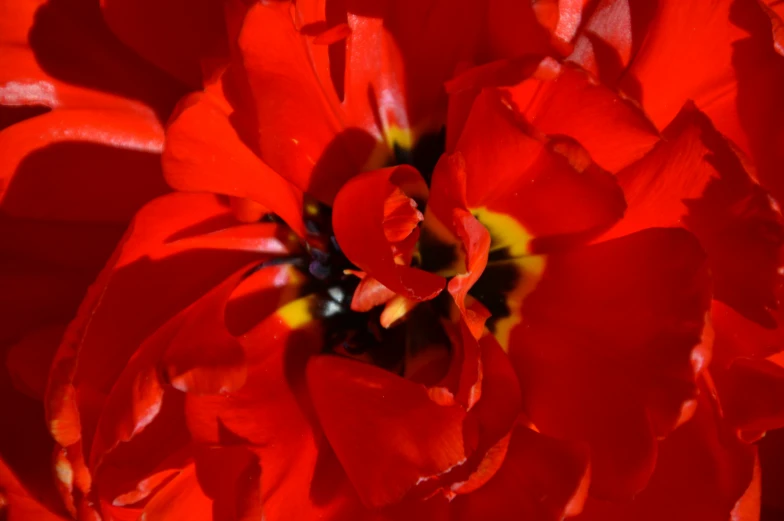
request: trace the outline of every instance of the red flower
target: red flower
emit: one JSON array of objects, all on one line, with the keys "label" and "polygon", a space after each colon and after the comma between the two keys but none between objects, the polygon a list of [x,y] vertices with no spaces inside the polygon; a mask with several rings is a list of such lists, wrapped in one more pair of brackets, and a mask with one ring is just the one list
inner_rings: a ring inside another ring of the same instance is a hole
[{"label": "red flower", "polygon": [[[275,1],[142,2],[51,0],[1,4],[0,89],[4,177],[0,219],[4,269],[3,416],[16,422],[0,436],[0,511],[13,519],[353,519],[718,520],[775,517],[777,432],[759,444],[764,432],[784,427],[784,367],[778,308],[784,223],[775,198],[781,198],[780,93],[784,72],[778,2],[719,0],[708,2],[602,0],[597,2]],[[179,193],[163,194],[163,179]]]}]

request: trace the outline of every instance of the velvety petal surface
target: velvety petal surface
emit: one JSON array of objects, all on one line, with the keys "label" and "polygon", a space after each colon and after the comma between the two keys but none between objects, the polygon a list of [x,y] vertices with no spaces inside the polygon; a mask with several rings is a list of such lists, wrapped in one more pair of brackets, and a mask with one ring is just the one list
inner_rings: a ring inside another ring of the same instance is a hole
[{"label": "velvety petal surface", "polygon": [[579,142],[588,152],[593,160],[604,169],[615,172],[643,156],[658,141],[658,132],[639,108],[610,89],[596,82],[585,72],[569,66],[562,66],[551,60],[543,60],[534,76],[508,89],[509,99],[529,123],[538,130],[550,136],[567,136]]},{"label": "velvety petal surface", "polygon": [[627,504],[614,504],[595,501],[589,501],[583,514],[575,519],[608,521],[634,519],[642,521],[667,519],[678,520],[702,519],[707,520],[748,519],[739,516],[740,512],[735,511],[736,505],[752,481],[755,460],[756,448],[739,441],[721,420],[706,397],[702,397],[694,418],[676,431],[661,444],[656,469],[647,488]]},{"label": "velvety petal surface", "polygon": [[732,306],[745,316],[769,327],[775,324],[771,311],[777,307],[776,293],[778,282],[779,250],[784,239],[783,221],[778,207],[757,183],[728,143],[713,128],[707,118],[692,106],[687,106],[665,132],[665,139],[646,157],[618,174],[618,179],[628,201],[628,210],[624,218],[604,237],[615,237],[652,226],[683,226],[695,234],[706,252],[713,272],[715,298]]},{"label": "velvety petal surface", "polygon": [[191,88],[199,88],[202,83],[202,59],[214,58],[225,49],[227,36],[224,24],[222,2],[207,0],[188,2],[177,0],[143,2],[118,0],[101,0],[101,9],[107,24],[122,42],[135,51],[148,62],[154,64]]},{"label": "velvety petal surface", "polygon": [[184,191],[211,192],[251,199],[283,218],[292,229],[301,235],[305,234],[302,215],[302,193],[261,161],[242,141],[230,121],[230,105],[217,94],[209,91],[192,95],[181,101],[180,110],[167,129],[166,142],[162,160],[165,178],[172,188]]},{"label": "velvety petal surface", "polygon": [[[455,150],[462,158],[462,162],[441,162],[444,167],[465,171],[461,174],[455,174],[444,168],[444,173],[435,172],[433,176],[445,175],[447,179],[464,178],[467,207],[473,211],[484,209],[510,217],[531,236],[538,238],[552,235],[586,233],[608,226],[622,215],[625,205],[621,194],[613,178],[590,162],[572,163],[568,157],[560,153],[554,143],[547,143],[529,134],[530,128],[504,100],[496,90],[485,90],[476,98]],[[526,249],[525,238],[515,237],[519,249]],[[492,223],[479,219],[493,234]]]},{"label": "velvety petal surface", "polygon": [[705,256],[695,238],[683,230],[650,229],[618,239],[549,256],[540,282],[523,303],[521,324],[512,329],[508,348],[523,392],[524,411],[542,433],[587,442],[591,448],[592,474],[592,495],[615,499],[632,496],[644,488],[655,466],[657,438],[665,435],[688,416],[696,392],[695,377],[703,368],[705,354],[701,345],[704,316],[709,306],[710,288]]}]

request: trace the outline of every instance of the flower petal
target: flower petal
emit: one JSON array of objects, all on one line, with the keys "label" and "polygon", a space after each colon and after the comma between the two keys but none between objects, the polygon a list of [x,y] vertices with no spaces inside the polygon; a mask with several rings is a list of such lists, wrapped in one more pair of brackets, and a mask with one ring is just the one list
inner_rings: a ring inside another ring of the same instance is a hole
[{"label": "flower petal", "polygon": [[523,302],[522,323],[511,330],[510,352],[524,396],[524,410],[542,433],[589,443],[592,459],[592,495],[610,498],[629,497],[643,489],[654,467],[657,436],[664,436],[682,420],[683,408],[696,394],[695,379],[702,366],[691,361],[700,345],[704,319],[709,303],[709,280],[704,255],[695,239],[686,231],[671,229],[651,229],[623,238],[548,256],[547,265],[538,286]]},{"label": "flower petal", "polygon": [[[259,151],[261,160],[300,189],[311,194],[323,202],[330,203],[343,183],[358,172],[366,162],[375,144],[375,138],[358,128],[347,128],[341,120],[337,97],[333,89],[325,88],[329,79],[315,75],[305,38],[297,30],[289,2],[277,2],[270,4],[257,4],[248,11],[240,38],[243,67],[250,87],[254,121],[252,127],[257,129],[257,135],[252,138]],[[315,65],[316,70],[323,71],[320,63]]]},{"label": "flower petal", "polygon": [[769,433],[759,442],[759,454],[762,471],[764,478],[762,482],[762,521],[773,521],[779,518],[784,511],[784,465],[784,430],[780,429]]},{"label": "flower petal", "polygon": [[285,220],[290,227],[301,236],[305,235],[302,214],[302,193],[262,162],[242,141],[229,121],[229,116],[221,107],[220,101],[210,92],[190,95],[181,102],[181,109],[167,129],[166,144],[162,159],[164,172],[167,182],[176,189],[187,191],[204,191],[246,198],[256,201]]},{"label": "flower petal", "polygon": [[384,231],[384,214],[385,202],[397,187],[411,197],[426,197],[427,190],[424,181],[416,170],[406,165],[365,173],[347,183],[336,197],[333,210],[333,227],[338,244],[349,260],[397,294],[418,300],[426,300],[435,297],[447,284],[443,277],[406,265],[396,264],[392,247]]},{"label": "flower petal", "polygon": [[52,512],[34,498],[24,487],[6,464],[0,459],[0,513],[6,521],[24,521],[33,519],[43,521],[65,521],[65,517]]},{"label": "flower petal", "polygon": [[[225,228],[235,223],[229,208],[219,203],[213,196],[189,194],[173,194],[150,203],[136,217],[128,233],[104,271],[90,290],[77,315],[67,330],[52,367],[46,401],[49,426],[56,440],[66,448],[82,442],[82,425],[85,425],[84,451],[90,451],[91,427],[97,422],[107,394],[138,347],[161,325],[216,284],[254,259],[263,260],[270,252],[281,253],[287,250],[275,236],[278,231],[276,225],[244,225],[268,227],[265,233],[257,228],[252,235],[252,240],[242,236],[243,227]],[[156,294],[156,299],[150,301],[149,294]],[[160,287],[166,287],[167,291],[160,293]]]},{"label": "flower petal", "polygon": [[126,222],[143,204],[167,190],[162,181],[158,154],[162,148],[162,131],[160,125],[151,114],[102,110],[57,110],[16,124],[0,132],[0,145],[6,152],[0,160],[0,179],[3,185],[0,202],[5,212],[15,216],[54,220]]},{"label": "flower petal", "polygon": [[714,276],[715,298],[730,305],[747,317],[769,327],[774,324],[770,310],[776,307],[776,286],[778,282],[779,250],[784,242],[784,221],[776,205],[754,180],[730,146],[712,127],[709,121],[692,106],[687,106],[665,133],[665,139],[646,157],[618,174],[618,180],[626,195],[628,206],[627,215],[604,237],[617,237],[630,232],[656,226],[683,226],[694,233],[707,253]]},{"label": "flower petal", "polygon": [[154,111],[161,120],[165,120],[177,99],[183,94],[183,86],[140,58],[118,41],[105,25],[97,2],[41,2],[37,0],[23,0],[18,2],[4,2],[0,9],[0,103],[8,105],[41,105],[50,107],[119,109],[140,113]]},{"label": "flower petal", "polygon": [[640,109],[605,86],[593,82],[587,73],[568,66],[556,66],[554,71],[538,72],[535,76],[507,89],[511,100],[517,109],[534,128],[548,135],[564,135],[573,138],[584,147],[599,166],[612,172],[616,172],[644,155],[658,140],[658,133]]},{"label": "flower petal", "polygon": [[517,425],[513,430],[507,454],[499,470],[484,486],[469,494],[459,496],[451,503],[456,520],[486,519],[490,521],[502,521],[512,518],[546,520],[562,519],[583,502],[589,477],[588,462],[585,451],[573,445],[539,434],[522,425]]},{"label": "flower petal", "polygon": [[322,356],[311,359],[307,370],[308,384],[316,413],[327,437],[362,500],[366,505],[377,507],[400,501],[407,491],[422,481],[445,472],[465,459],[462,435],[462,422],[465,412],[458,406],[440,406],[430,399],[425,387],[406,380],[374,366],[338,357]]},{"label": "flower petal", "polygon": [[179,475],[169,482],[164,488],[159,491],[145,507],[140,519],[144,521],[162,521],[179,518],[197,521],[212,521],[212,502],[202,489],[197,478],[195,463],[189,465],[182,470]]},{"label": "flower petal", "polygon": [[216,56],[227,39],[223,18],[223,7],[221,3],[204,0],[193,2],[170,0],[164,2],[150,1],[101,0],[101,8],[104,19],[116,36],[126,45],[135,51],[147,61],[159,67],[192,88],[200,88],[202,81],[202,59]]},{"label": "flower petal", "polygon": [[525,124],[517,120],[514,111],[504,104],[499,94],[491,90],[485,90],[477,97],[455,150],[464,157],[467,206],[472,210],[483,208],[513,217],[529,233],[537,238],[557,234],[587,233],[608,226],[621,216],[625,207],[622,195],[611,176],[593,166],[575,168],[566,157],[554,151],[552,146],[528,135]]},{"label": "flower petal", "polygon": [[656,469],[647,488],[630,502],[623,504],[595,501],[589,501],[583,514],[577,518],[581,521],[616,521],[632,519],[643,521],[658,521],[665,519],[684,521],[698,519],[708,521],[726,521],[752,480],[756,449],[738,440],[721,421],[712,409],[706,398],[702,397],[694,418],[678,429],[667,439],[661,443]]},{"label": "flower petal", "polygon": [[327,310],[313,295],[291,301],[246,334],[242,340],[248,356],[249,370],[247,384],[237,392],[222,396],[200,396],[188,394],[186,404],[187,425],[196,440],[225,445],[241,443],[251,446],[258,452],[264,465],[261,487],[264,514],[270,519],[352,519],[350,513],[361,507],[358,498],[323,436],[314,433],[312,426],[315,419],[305,380],[305,369],[309,359],[321,351],[324,337],[318,322]]}]

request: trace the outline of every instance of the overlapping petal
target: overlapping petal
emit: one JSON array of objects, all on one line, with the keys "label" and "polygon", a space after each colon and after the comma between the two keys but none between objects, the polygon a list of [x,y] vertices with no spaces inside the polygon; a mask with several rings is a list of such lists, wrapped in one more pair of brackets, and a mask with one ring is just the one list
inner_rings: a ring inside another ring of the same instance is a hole
[{"label": "overlapping petal", "polygon": [[445,278],[408,265],[405,253],[402,260],[396,260],[396,253],[389,238],[389,216],[385,214],[385,202],[397,193],[395,189],[403,192],[407,198],[427,199],[427,187],[418,172],[411,167],[401,166],[367,173],[351,181],[344,186],[335,201],[333,213],[333,226],[338,244],[349,260],[377,279],[385,286],[400,295],[417,300],[426,300],[435,297],[445,286]]},{"label": "overlapping petal", "polygon": [[688,417],[689,403],[696,394],[695,377],[702,370],[704,353],[700,349],[704,317],[709,308],[710,288],[705,256],[695,238],[683,230],[650,229],[619,239],[548,256],[545,270],[535,290],[524,300],[521,324],[512,329],[508,347],[523,390],[525,412],[543,433],[585,441],[590,445],[592,461],[592,495],[609,498],[630,497],[644,488],[653,470],[656,458],[656,438],[666,434]]},{"label": "overlapping petal", "polygon": [[757,183],[731,147],[712,127],[707,119],[692,106],[687,106],[665,132],[665,139],[646,157],[618,174],[618,180],[626,195],[629,207],[625,217],[604,237],[615,237],[654,226],[683,226],[695,234],[706,252],[713,271],[715,298],[732,306],[745,316],[769,327],[775,324],[771,311],[777,307],[779,250],[784,239],[781,216],[777,206]]},{"label": "overlapping petal", "polygon": [[716,414],[707,397],[703,396],[693,419],[677,430],[661,444],[656,469],[647,488],[627,504],[614,504],[595,501],[589,501],[583,514],[575,519],[608,521],[625,519],[654,520],[668,519],[679,520],[705,519],[706,521],[731,519],[754,520],[754,507],[750,508],[751,517],[742,517],[736,506],[751,482],[754,470],[756,449],[739,441]]}]

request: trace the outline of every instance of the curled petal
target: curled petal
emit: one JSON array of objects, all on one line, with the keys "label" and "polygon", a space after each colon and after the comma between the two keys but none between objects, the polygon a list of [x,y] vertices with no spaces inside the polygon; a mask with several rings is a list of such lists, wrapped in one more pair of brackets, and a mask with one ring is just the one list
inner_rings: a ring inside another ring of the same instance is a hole
[{"label": "curled petal", "polygon": [[446,284],[443,277],[406,265],[397,264],[392,246],[386,237],[384,208],[390,194],[394,194],[396,188],[416,197],[426,194],[426,186],[416,170],[410,167],[402,166],[365,173],[346,184],[336,198],[333,210],[333,226],[336,238],[345,255],[356,265],[395,293],[417,300],[431,299],[441,292]]}]

